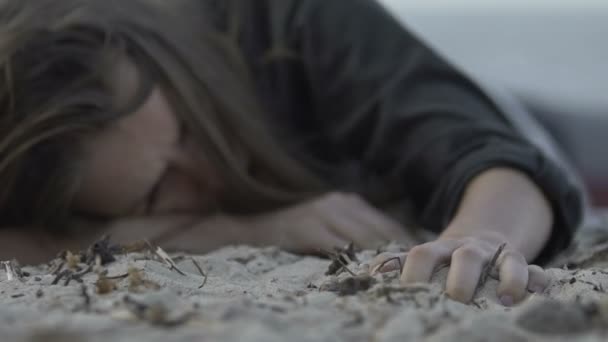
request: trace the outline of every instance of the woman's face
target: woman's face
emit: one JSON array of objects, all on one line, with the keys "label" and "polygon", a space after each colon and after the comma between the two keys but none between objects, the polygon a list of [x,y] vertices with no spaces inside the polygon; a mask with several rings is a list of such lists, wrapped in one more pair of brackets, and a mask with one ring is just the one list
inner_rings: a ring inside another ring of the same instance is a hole
[{"label": "woman's face", "polygon": [[[156,86],[146,100],[135,112],[123,117],[88,141],[85,147],[85,157],[82,170],[82,181],[75,198],[74,209],[89,214],[110,217],[184,213],[193,214],[203,213],[211,209],[220,191],[220,183],[213,169],[177,118],[161,88]],[[122,97],[136,89],[133,69],[127,65],[119,72],[117,94]]]}]

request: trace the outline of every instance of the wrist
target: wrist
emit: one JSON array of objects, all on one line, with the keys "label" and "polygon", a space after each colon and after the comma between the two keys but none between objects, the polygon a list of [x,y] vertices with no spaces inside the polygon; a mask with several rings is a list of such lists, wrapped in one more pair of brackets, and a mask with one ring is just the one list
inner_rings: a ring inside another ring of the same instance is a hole
[{"label": "wrist", "polygon": [[548,241],[550,236],[553,222],[553,215],[551,207],[541,190],[537,186],[528,176],[516,170],[499,168],[501,169],[491,169],[479,175],[471,181],[466,190],[459,208],[451,222],[443,233],[441,238],[458,237],[477,237],[494,240],[501,240],[509,244],[511,248],[520,252],[529,260],[534,259]]},{"label": "wrist", "polygon": [[474,238],[479,239],[493,243],[498,244],[506,243],[513,247],[517,247],[513,239],[499,229],[498,228],[490,229],[487,225],[461,224],[457,222],[453,222],[447,226],[445,230],[439,235],[438,240],[450,240],[468,238]]}]

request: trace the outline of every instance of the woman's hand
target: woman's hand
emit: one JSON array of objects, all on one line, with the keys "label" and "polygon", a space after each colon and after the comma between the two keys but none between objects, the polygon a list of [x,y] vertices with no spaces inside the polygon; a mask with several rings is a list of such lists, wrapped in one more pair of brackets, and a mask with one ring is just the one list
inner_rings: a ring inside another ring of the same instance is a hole
[{"label": "woman's hand", "polygon": [[253,245],[274,245],[293,252],[310,253],[316,253],[322,250],[330,250],[335,246],[341,247],[352,242],[359,248],[372,249],[390,241],[405,242],[410,241],[405,228],[382,212],[370,205],[358,195],[345,193],[331,193],[313,200],[296,205],[290,208],[245,219],[244,224],[254,232]]},{"label": "woman's hand", "polygon": [[[393,271],[403,265],[401,276],[401,283],[406,284],[430,281],[435,269],[444,264],[450,264],[445,288],[447,295],[453,299],[466,303],[472,300],[481,278],[484,269],[493,259],[501,245],[505,243],[501,238],[493,237],[470,237],[455,239],[443,238],[414,247],[406,254],[397,255],[383,254],[378,256],[370,266],[372,270],[382,272]],[[543,269],[535,265],[528,265],[523,255],[506,244],[497,258],[492,273],[498,275],[499,283],[497,291],[497,296],[505,306],[510,306],[524,299],[527,291],[542,292],[548,284],[549,280]],[[382,265],[383,262],[399,256],[401,263],[395,260]]]},{"label": "woman's hand", "polygon": [[501,245],[506,244],[496,261],[499,281],[498,296],[504,305],[511,305],[523,299],[527,289],[538,291],[544,289],[548,282],[548,278],[539,266],[528,266],[527,260],[534,260],[548,241],[551,234],[553,222],[553,214],[549,202],[540,189],[526,174],[509,168],[495,168],[486,170],[475,177],[468,185],[463,195],[458,209],[451,222],[436,241],[414,247],[409,253],[404,265],[401,280],[405,283],[428,281],[439,263],[451,263],[446,286],[447,294],[456,300],[467,302],[472,299],[484,267],[489,263]]},{"label": "woman's hand", "polygon": [[322,250],[331,250],[335,247],[342,247],[351,242],[361,248],[374,248],[389,241],[405,242],[409,240],[405,228],[354,194],[331,193],[315,199],[284,209],[253,216],[240,216],[218,215],[209,217],[183,216],[172,216],[142,217],[119,220],[100,230],[93,230],[87,241],[79,243],[83,248],[102,234],[110,234],[114,242],[127,243],[146,238],[168,250],[177,250],[194,253],[204,253],[228,245],[244,244],[258,246],[277,246],[289,251],[303,253],[318,253]]}]

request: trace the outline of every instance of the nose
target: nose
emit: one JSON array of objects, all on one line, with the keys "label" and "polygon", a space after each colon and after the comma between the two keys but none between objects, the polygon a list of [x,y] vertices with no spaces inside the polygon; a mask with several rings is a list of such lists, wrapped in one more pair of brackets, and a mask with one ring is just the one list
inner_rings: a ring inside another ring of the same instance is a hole
[{"label": "nose", "polygon": [[217,199],[220,189],[220,183],[213,170],[209,162],[199,153],[192,149],[181,148],[174,156],[171,160],[169,168],[161,184],[154,211],[158,213],[172,213],[204,214],[209,212],[216,208]]},{"label": "nose", "polygon": [[196,214],[202,206],[201,200],[202,194],[196,183],[189,177],[174,167],[170,167],[163,179],[159,188],[153,208],[152,212],[156,214]]},{"label": "nose", "polygon": [[183,143],[176,156],[173,162],[176,169],[180,170],[183,174],[192,179],[192,180],[198,187],[207,191],[219,191],[221,184],[217,171],[198,145],[196,142],[191,139],[187,139]]}]

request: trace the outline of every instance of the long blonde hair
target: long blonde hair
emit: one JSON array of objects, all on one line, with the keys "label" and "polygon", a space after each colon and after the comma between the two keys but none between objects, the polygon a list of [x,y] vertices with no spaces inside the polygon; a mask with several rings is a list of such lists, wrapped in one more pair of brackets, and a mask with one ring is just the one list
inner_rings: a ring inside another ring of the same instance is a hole
[{"label": "long blonde hair", "polygon": [[[205,0],[22,0],[18,1],[0,1],[0,210],[0,225],[32,225],[59,226],[69,218],[71,202],[78,185],[79,161],[82,155],[82,140],[129,111],[116,108],[104,77],[110,72],[115,58],[123,52],[136,63],[143,78],[161,83],[180,118],[198,139],[203,150],[224,177],[228,194],[226,207],[237,212],[262,210],[295,202],[324,191],[326,185],[313,173],[292,156],[276,140],[275,135],[257,98],[246,61],[237,45],[238,25],[229,24],[223,30],[215,25],[213,8],[204,6]],[[241,149],[275,181],[268,183],[253,176],[242,165],[239,158]],[[134,106],[141,102],[147,90],[143,88],[131,102]],[[227,23],[238,23],[238,18],[234,17]],[[239,11],[225,11],[237,17]],[[235,1],[223,0],[227,7]]]}]

